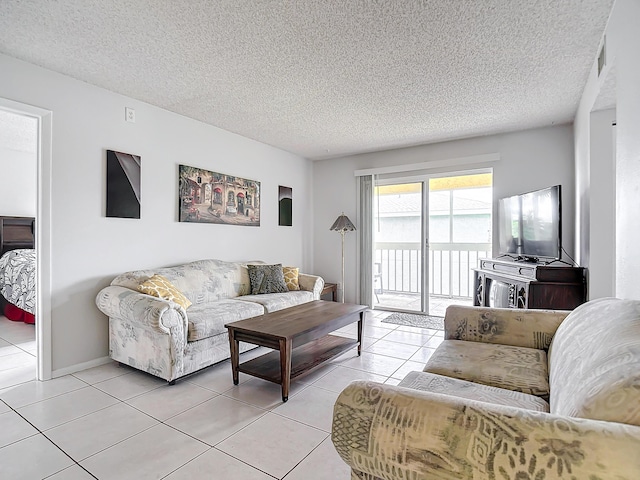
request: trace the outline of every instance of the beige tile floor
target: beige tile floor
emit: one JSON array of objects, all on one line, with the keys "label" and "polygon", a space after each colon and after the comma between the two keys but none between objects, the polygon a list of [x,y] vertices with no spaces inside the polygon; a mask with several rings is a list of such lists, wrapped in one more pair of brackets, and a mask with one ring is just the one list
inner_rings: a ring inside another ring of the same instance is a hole
[{"label": "beige tile floor", "polygon": [[0,389],[13,385],[36,379],[36,356],[35,325],[30,325],[23,322],[12,322],[2,315],[0,315]]},{"label": "beige tile floor", "polygon": [[[32,376],[10,376],[19,384],[0,389],[0,478],[23,479],[83,480],[88,479],[197,479],[204,478],[234,480],[332,480],[349,478],[349,470],[334,450],[330,437],[333,404],[340,391],[353,380],[366,379],[396,385],[408,371],[421,369],[443,336],[443,332],[388,324],[380,321],[390,313],[375,311],[369,316],[365,330],[364,352],[359,358],[354,349],[293,384],[288,402],[282,404],[280,386],[241,374],[239,386],[233,386],[229,361],[222,362],[169,386],[163,381],[135,370],[112,363],[45,382],[34,381]],[[17,326],[0,323],[0,338],[7,331],[13,332],[17,344],[0,342],[0,355],[7,356],[26,351],[17,345],[22,338]],[[355,324],[339,331],[340,335],[355,336]],[[266,351],[261,348],[243,354],[246,359]],[[0,382],[7,381],[0,370]]]}]

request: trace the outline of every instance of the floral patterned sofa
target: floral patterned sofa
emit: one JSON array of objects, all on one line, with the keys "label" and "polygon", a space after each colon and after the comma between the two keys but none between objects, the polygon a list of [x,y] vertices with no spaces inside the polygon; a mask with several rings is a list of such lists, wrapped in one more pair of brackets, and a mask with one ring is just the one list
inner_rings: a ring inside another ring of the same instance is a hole
[{"label": "floral patterned sofa", "polygon": [[[321,277],[299,273],[298,278],[299,290],[252,295],[247,263],[213,260],[201,260],[172,267],[128,272],[118,276],[97,295],[96,302],[99,309],[109,317],[109,354],[112,359],[162,378],[170,382],[230,357],[228,334],[224,324],[319,299],[325,282]],[[139,286],[155,275],[161,275],[184,296],[191,305],[186,309],[178,303],[139,292]],[[240,343],[240,351],[244,352],[256,346]],[[248,262],[255,265],[263,262]]]},{"label": "floral patterned sofa", "polygon": [[582,305],[571,312],[495,309],[476,307],[448,307],[445,319],[445,340],[437,349],[422,372],[411,372],[396,386],[360,381],[352,383],[339,396],[334,408],[332,440],[342,459],[351,466],[353,480],[425,479],[575,480],[640,479],[640,301],[600,299]]}]

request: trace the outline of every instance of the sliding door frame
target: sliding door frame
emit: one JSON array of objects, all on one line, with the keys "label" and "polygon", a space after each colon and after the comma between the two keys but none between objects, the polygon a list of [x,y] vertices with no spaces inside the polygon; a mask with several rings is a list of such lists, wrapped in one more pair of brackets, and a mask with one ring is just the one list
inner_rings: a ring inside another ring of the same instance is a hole
[{"label": "sliding door frame", "polygon": [[[480,167],[475,168],[457,169],[453,167],[444,171],[431,172],[427,173],[424,172],[400,176],[386,175],[381,178],[377,174],[374,178],[374,193],[377,186],[411,184],[421,183],[421,238],[420,242],[421,250],[420,254],[422,275],[420,280],[421,290],[421,306],[420,311],[380,306],[373,306],[378,310],[390,310],[429,315],[430,297],[430,281],[429,277],[430,259],[430,242],[429,219],[430,215],[429,206],[430,183],[431,179],[473,175],[489,173],[493,174],[493,167]],[[375,262],[375,228],[372,252],[371,263]],[[453,240],[453,218],[450,218],[450,239]],[[378,214],[377,209],[373,210]],[[370,281],[373,282],[373,276]]]}]

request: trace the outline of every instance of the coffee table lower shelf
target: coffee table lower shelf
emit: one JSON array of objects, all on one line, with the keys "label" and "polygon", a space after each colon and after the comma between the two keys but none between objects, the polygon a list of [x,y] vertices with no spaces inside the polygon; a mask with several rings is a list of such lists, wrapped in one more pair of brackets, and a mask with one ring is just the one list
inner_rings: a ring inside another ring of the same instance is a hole
[{"label": "coffee table lower shelf", "polygon": [[[332,335],[326,336],[293,349],[291,357],[291,370],[290,381],[311,372],[321,365],[358,345],[358,340]],[[266,354],[238,365],[238,371],[282,385],[280,352],[275,350]]]}]

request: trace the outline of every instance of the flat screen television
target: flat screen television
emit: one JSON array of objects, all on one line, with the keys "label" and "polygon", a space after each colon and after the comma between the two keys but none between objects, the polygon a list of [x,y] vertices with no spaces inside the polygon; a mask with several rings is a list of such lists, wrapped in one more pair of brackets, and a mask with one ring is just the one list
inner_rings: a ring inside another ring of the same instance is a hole
[{"label": "flat screen television", "polygon": [[500,254],[511,256],[519,260],[543,262],[561,259],[561,185],[551,187],[531,192],[500,199],[498,203],[499,245]]}]

